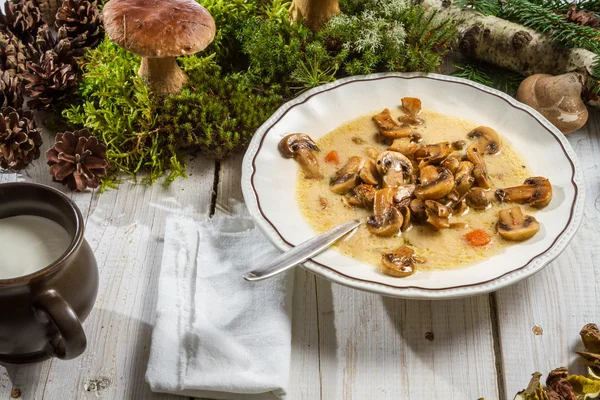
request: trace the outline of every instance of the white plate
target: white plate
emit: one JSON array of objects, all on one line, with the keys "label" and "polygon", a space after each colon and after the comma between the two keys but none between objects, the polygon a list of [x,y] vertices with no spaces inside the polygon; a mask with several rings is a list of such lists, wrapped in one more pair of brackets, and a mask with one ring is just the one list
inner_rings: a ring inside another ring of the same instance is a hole
[{"label": "white plate", "polygon": [[503,93],[467,80],[444,75],[411,73],[385,73],[347,78],[311,90],[287,103],[259,128],[252,141],[243,161],[242,186],[245,201],[257,225],[272,243],[283,251],[316,235],[303,217],[295,199],[297,163],[280,156],[277,147],[279,140],[289,133],[302,132],[317,140],[338,126],[357,117],[397,106],[401,98],[407,96],[420,98],[425,108],[470,120],[478,124],[490,126],[506,137],[525,158],[534,174],[547,177],[553,185],[553,199],[550,205],[535,214],[543,227],[532,240],[510,246],[495,256],[468,267],[444,271],[420,272],[406,278],[396,278],[384,275],[375,266],[361,262],[331,248],[303,264],[305,268],[332,281],[358,289],[396,297],[434,299],[469,296],[489,292],[514,283],[539,271],[562,252],[573,237],[582,219],[585,188],[580,167],[573,149],[563,135],[536,111]]}]

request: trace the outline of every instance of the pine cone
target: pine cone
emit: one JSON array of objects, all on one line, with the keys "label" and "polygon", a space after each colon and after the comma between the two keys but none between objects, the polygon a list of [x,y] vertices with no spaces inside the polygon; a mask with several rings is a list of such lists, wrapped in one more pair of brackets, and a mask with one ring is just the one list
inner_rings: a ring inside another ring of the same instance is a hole
[{"label": "pine cone", "polygon": [[58,10],[61,4],[61,0],[36,0],[37,5],[40,11],[41,16],[45,23],[50,26],[54,26],[55,17]]},{"label": "pine cone", "polygon": [[28,66],[30,73],[22,75],[25,83],[25,93],[32,99],[27,102],[28,107],[47,110],[65,100],[68,95],[77,84],[77,73],[71,64],[66,64],[59,61],[57,55],[54,51],[50,50],[45,52],[39,62],[32,61]]},{"label": "pine cone", "polygon": [[4,6],[4,13],[0,13],[0,30],[4,32],[11,32],[19,38],[22,42],[27,43],[36,36],[38,30],[44,23],[38,8],[31,0],[7,0]]},{"label": "pine cone", "polygon": [[81,0],[64,0],[61,7],[57,10],[55,25],[58,30],[65,28],[67,37],[72,41],[72,47],[75,57],[81,56],[87,49],[96,47],[103,38],[102,19],[95,1]]},{"label": "pine cone", "polygon": [[36,127],[32,111],[8,107],[0,110],[0,167],[5,169],[20,170],[25,167],[34,160],[39,158],[42,141],[40,129]]},{"label": "pine cone", "polygon": [[0,32],[0,73],[3,71],[8,71],[11,76],[14,76],[26,72],[26,59],[27,53],[25,47],[21,41],[11,33]]},{"label": "pine cone", "polygon": [[8,70],[0,74],[0,108],[11,107],[17,108],[21,108],[23,103],[23,99],[22,94],[20,80],[17,76],[11,76]]},{"label": "pine cone", "polygon": [[28,45],[27,58],[30,62],[39,62],[47,51],[53,51],[57,56],[54,61],[65,64],[72,64],[74,68],[78,68],[71,49],[71,42],[68,37],[67,39],[66,30],[61,28],[58,32],[54,32],[46,25],[45,25],[39,29],[34,43]]},{"label": "pine cone", "polygon": [[583,26],[589,26],[593,28],[598,28],[600,24],[600,18],[596,16],[594,12],[586,12],[583,10],[577,11],[577,3],[572,3],[569,7],[566,17],[567,21]]},{"label": "pine cone", "polygon": [[55,180],[67,185],[72,190],[82,191],[88,188],[96,188],[99,186],[101,177],[104,176],[109,165],[106,156],[106,146],[95,137],[91,136],[86,128],[73,132],[57,133],[56,138],[55,145],[50,149],[46,153],[51,174]]}]

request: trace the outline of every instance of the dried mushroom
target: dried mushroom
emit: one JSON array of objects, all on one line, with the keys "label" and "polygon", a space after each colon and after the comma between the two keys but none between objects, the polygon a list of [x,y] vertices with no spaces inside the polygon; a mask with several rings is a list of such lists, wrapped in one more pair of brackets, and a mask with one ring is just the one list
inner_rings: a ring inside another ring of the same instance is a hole
[{"label": "dried mushroom", "polygon": [[524,241],[534,236],[539,231],[540,226],[535,217],[523,214],[519,206],[516,206],[509,209],[501,210],[499,213],[499,219],[497,225],[498,234],[505,239],[513,241]]},{"label": "dried mushroom", "polygon": [[420,179],[421,183],[415,190],[415,195],[422,200],[437,200],[447,195],[454,189],[455,185],[454,176],[447,169],[442,167],[426,166],[421,171]]},{"label": "dried mushroom", "polygon": [[528,204],[533,207],[538,208],[542,208],[549,204],[552,198],[552,187],[548,179],[541,177],[530,177],[525,180],[523,185],[504,189],[498,189],[496,192],[496,197],[502,202],[512,202],[522,204]]},{"label": "dried mushroom", "polygon": [[413,173],[413,167],[411,161],[407,157],[400,153],[392,151],[385,151],[380,154],[377,160],[377,167],[383,176],[383,187],[396,187],[410,180]]},{"label": "dried mushroom", "polygon": [[418,117],[421,111],[421,103],[420,99],[416,98],[405,97],[401,99],[402,106],[402,110],[408,115],[399,116],[399,121],[405,124],[414,125],[421,125],[424,121]]},{"label": "dried mushroom", "polygon": [[324,176],[320,173],[319,163],[315,154],[319,149],[313,140],[308,135],[299,133],[285,136],[279,143],[278,148],[283,157],[288,158],[294,158],[300,165],[304,172],[305,177],[309,179],[320,179]]},{"label": "dried mushroom", "polygon": [[395,190],[391,188],[385,188],[377,191],[374,200],[374,215],[368,217],[366,222],[369,231],[373,234],[379,236],[392,236],[398,233],[402,227],[403,218],[399,210],[394,205],[394,200]]},{"label": "dried mushroom", "polygon": [[592,323],[589,323],[584,326],[580,332],[581,339],[585,347],[589,352],[596,353],[600,353],[600,331],[597,325]]},{"label": "dried mushroom", "polygon": [[424,262],[424,260],[415,256],[414,250],[405,246],[400,246],[391,253],[383,254],[382,259],[382,266],[381,270],[384,274],[396,277],[405,277],[414,274],[415,270],[415,262],[420,263]]},{"label": "dried mushroom", "polygon": [[330,181],[330,190],[338,194],[345,194],[351,191],[356,186],[359,184],[359,172],[365,164],[365,160],[360,157],[355,156],[350,158],[344,167],[342,167]]},{"label": "dried mushroom", "polygon": [[409,136],[413,129],[408,126],[402,126],[395,121],[392,117],[390,111],[386,108],[380,113],[372,117],[378,128],[380,135],[392,139],[396,139],[405,137]]}]

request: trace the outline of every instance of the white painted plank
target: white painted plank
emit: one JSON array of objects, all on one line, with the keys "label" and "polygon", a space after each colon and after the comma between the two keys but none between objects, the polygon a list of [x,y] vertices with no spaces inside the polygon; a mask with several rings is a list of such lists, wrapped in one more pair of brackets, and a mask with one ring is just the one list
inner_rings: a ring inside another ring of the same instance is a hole
[{"label": "white painted plank", "polygon": [[[576,236],[566,251],[541,272],[521,283],[497,292],[498,315],[502,345],[502,358],[507,398],[512,398],[516,392],[526,387],[532,372],[539,371],[545,375],[552,369],[562,366],[571,367],[582,372],[582,365],[574,351],[581,348],[578,331],[588,322],[600,323],[600,296],[598,289],[600,282],[600,216],[600,161],[599,113],[593,112],[585,128],[568,136],[580,160],[585,176],[587,195],[584,220]],[[542,328],[542,335],[536,335],[531,331],[535,324]]]},{"label": "white painted plank", "polygon": [[[144,380],[144,376],[150,347],[151,330],[154,319],[158,273],[160,266],[165,217],[170,214],[179,214],[197,218],[208,213],[214,177],[214,161],[198,157],[188,165],[190,178],[177,180],[168,189],[159,183],[150,187],[127,183],[120,186],[119,190],[111,190],[99,196],[94,196],[87,227],[86,238],[95,252],[100,271],[100,288],[95,307],[84,325],[88,338],[88,349],[84,355],[74,361],[66,362],[55,360],[40,364],[18,367],[25,379],[11,378],[23,392],[25,398],[63,399],[72,398],[94,398],[98,395],[106,399],[168,398],[181,399],[175,396],[153,395]],[[109,387],[97,393],[85,391],[86,383],[106,377],[110,382]],[[0,382],[0,398],[7,398]],[[89,193],[75,196],[88,196],[84,203],[89,204]]]},{"label": "white painted plank", "polygon": [[[317,278],[317,288],[321,358],[321,379],[323,387],[322,399],[458,399],[498,399],[491,322],[487,296],[448,301],[410,301],[383,297],[354,290]],[[434,334],[433,341],[425,338],[428,331]]]},{"label": "white painted plank", "polygon": [[[300,399],[312,400],[320,398],[319,365],[316,293],[313,275],[298,267],[295,274],[295,284],[293,302],[292,347],[290,381],[288,399],[293,400]],[[222,162],[216,200],[216,214],[229,214],[248,215],[248,211],[243,205],[243,198],[241,190],[241,167],[243,155],[238,154]]]}]

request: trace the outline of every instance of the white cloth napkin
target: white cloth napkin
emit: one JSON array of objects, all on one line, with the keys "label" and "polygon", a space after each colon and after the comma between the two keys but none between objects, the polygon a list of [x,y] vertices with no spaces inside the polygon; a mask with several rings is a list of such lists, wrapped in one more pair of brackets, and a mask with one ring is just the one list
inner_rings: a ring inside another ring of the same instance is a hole
[{"label": "white cloth napkin", "polygon": [[214,399],[274,399],[284,396],[289,378],[291,347],[291,308],[293,281],[293,273],[284,274],[261,282],[247,283],[242,277],[243,273],[280,254],[246,217],[217,217],[200,222],[171,216],[167,221],[158,295],[157,314],[146,378],[153,391]]}]

